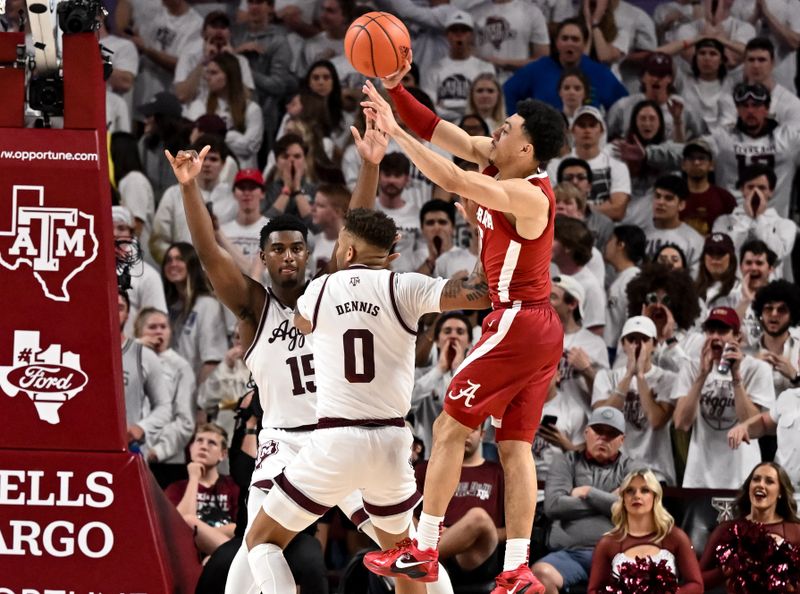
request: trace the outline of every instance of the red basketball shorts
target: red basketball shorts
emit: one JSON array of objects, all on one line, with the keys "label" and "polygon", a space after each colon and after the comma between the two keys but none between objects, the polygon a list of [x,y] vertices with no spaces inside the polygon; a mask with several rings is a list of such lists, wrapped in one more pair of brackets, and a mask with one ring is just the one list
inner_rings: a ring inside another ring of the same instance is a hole
[{"label": "red basketball shorts", "polygon": [[477,427],[489,416],[493,417],[497,441],[516,440],[532,442],[541,419],[541,413],[550,382],[556,371],[563,350],[563,327],[554,309],[549,303],[521,309],[495,309],[483,321],[481,338],[456,371],[445,398],[444,410],[452,417],[467,427]]}]

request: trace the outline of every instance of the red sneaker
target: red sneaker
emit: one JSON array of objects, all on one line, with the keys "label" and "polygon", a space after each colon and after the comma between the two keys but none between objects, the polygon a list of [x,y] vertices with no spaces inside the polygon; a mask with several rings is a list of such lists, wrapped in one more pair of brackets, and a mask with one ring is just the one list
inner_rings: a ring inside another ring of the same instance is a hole
[{"label": "red sneaker", "polygon": [[526,565],[522,564],[517,569],[503,572],[496,578],[496,588],[492,590],[492,594],[545,594],[545,588],[537,578],[533,574],[530,568]]},{"label": "red sneaker", "polygon": [[438,580],[438,550],[418,550],[416,540],[406,539],[396,544],[396,548],[383,551],[370,552],[365,555],[363,563],[370,571],[379,575],[390,577],[403,576],[416,581],[425,582],[434,582]]}]

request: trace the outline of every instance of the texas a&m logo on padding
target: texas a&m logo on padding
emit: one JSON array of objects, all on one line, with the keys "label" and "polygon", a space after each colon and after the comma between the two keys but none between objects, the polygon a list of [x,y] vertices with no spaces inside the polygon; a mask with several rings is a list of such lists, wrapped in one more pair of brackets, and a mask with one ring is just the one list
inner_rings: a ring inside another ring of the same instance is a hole
[{"label": "texas a&m logo on padding", "polygon": [[52,300],[65,302],[70,300],[68,282],[97,257],[98,243],[94,228],[94,216],[86,214],[75,208],[48,207],[44,200],[44,187],[19,185],[13,187],[10,213],[0,207],[0,265],[12,271],[30,270],[43,289],[45,296]]},{"label": "texas a&m logo on padding", "polygon": [[12,398],[21,392],[26,394],[33,402],[40,419],[50,424],[58,424],[60,420],[58,411],[63,404],[76,396],[88,384],[88,376],[81,370],[80,355],[69,351],[63,352],[61,345],[51,344],[45,348],[40,347],[40,333],[36,331],[19,331],[14,332],[13,358],[9,366],[0,366],[0,389]]}]

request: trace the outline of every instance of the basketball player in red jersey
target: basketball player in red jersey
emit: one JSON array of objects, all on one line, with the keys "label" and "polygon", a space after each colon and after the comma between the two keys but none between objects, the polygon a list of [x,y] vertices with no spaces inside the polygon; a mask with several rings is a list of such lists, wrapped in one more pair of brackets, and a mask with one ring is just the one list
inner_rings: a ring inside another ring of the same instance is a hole
[{"label": "basketball player in red jersey", "polygon": [[563,116],[547,105],[533,100],[520,101],[517,112],[489,137],[474,137],[423,107],[398,83],[411,66],[408,62],[402,70],[384,81],[400,117],[419,136],[464,159],[478,164],[482,172],[465,172],[403,131],[393,116],[392,109],[369,81],[363,88],[369,99],[362,103],[368,118],[397,142],[408,157],[432,182],[465,199],[464,214],[479,226],[482,258],[494,310],[484,319],[482,337],[458,369],[448,389],[444,410],[433,426],[433,446],[426,477],[423,506],[416,539],[388,552],[370,553],[364,563],[373,572],[388,576],[427,573],[422,579],[432,579],[437,571],[439,529],[449,502],[457,486],[466,437],[490,415],[495,426],[501,462],[504,468],[507,541],[503,571],[497,578],[493,594],[542,594],[545,590],[527,565],[536,502],[537,480],[531,448],[551,378],[555,374],[563,347],[563,328],[549,301],[551,284],[549,270],[554,231],[555,199],[544,167],[547,161],[557,156],[565,141]]}]

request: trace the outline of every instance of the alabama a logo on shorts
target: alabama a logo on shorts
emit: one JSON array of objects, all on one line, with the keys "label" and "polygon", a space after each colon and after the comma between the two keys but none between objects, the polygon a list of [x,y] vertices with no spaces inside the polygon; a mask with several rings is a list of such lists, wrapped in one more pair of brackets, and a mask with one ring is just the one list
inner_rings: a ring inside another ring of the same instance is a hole
[{"label": "alabama a logo on shorts", "polygon": [[474,383],[470,380],[467,380],[468,388],[461,388],[457,394],[453,394],[452,389],[448,395],[448,398],[455,400],[459,400],[464,397],[464,406],[470,408],[472,407],[471,401],[476,397],[476,392],[482,385]]},{"label": "alabama a logo on shorts", "polygon": [[58,411],[64,403],[74,398],[88,384],[88,377],[82,370],[80,364],[80,355],[67,351],[63,352],[60,344],[51,344],[45,348],[40,347],[40,333],[36,331],[18,331],[14,332],[13,358],[10,366],[0,366],[0,389],[11,398],[21,392],[26,394],[33,402],[40,419],[50,424],[58,424],[60,420]]},{"label": "alabama a logo on shorts", "polygon": [[98,243],[94,230],[94,216],[85,214],[76,208],[63,208],[45,206],[43,186],[13,186],[10,212],[0,209],[0,265],[10,270],[30,269],[33,275],[42,287],[45,296],[55,301],[68,302],[70,298],[68,288],[69,281],[97,257]]}]

